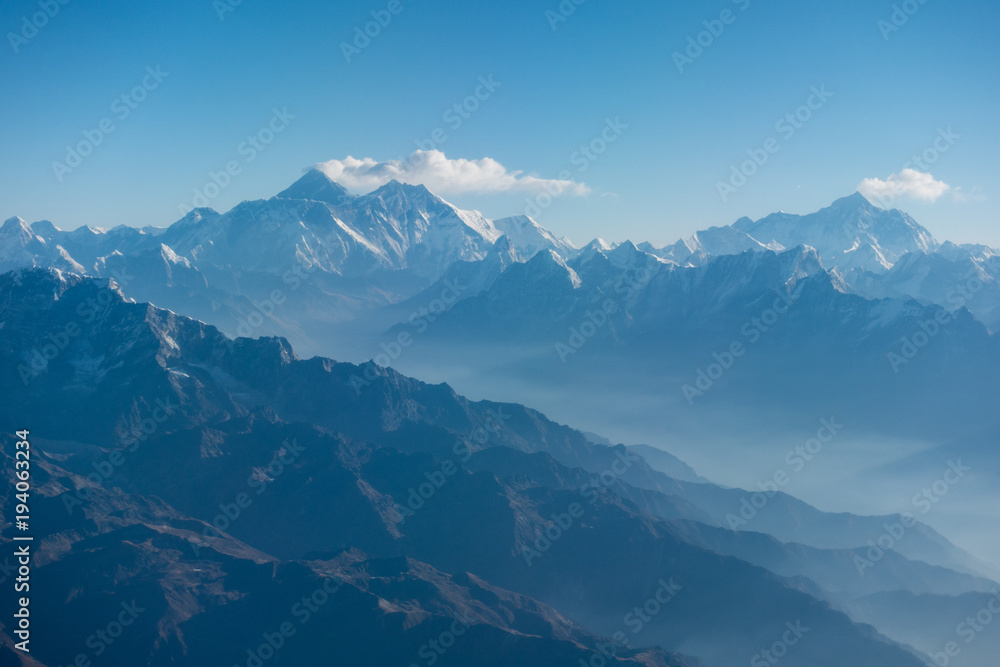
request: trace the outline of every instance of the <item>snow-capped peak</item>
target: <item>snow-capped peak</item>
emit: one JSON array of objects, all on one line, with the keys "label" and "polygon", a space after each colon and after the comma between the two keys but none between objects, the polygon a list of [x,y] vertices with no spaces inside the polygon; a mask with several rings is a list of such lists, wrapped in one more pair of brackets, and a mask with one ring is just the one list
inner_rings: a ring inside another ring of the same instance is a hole
[{"label": "snow-capped peak", "polygon": [[539,275],[552,274],[565,275],[570,282],[573,289],[581,288],[582,282],[579,276],[567,263],[560,255],[553,250],[549,249],[539,253],[527,263],[528,275],[538,276]]},{"label": "snow-capped peak", "polygon": [[313,168],[288,188],[278,194],[277,198],[290,199],[299,199],[323,202],[339,206],[355,198],[347,189],[334,181],[321,170]]},{"label": "snow-capped peak", "polygon": [[493,224],[499,232],[507,236],[522,257],[530,258],[542,250],[552,249],[561,255],[567,256],[575,250],[573,244],[567,239],[563,237],[557,237],[528,216],[518,215],[494,220]]},{"label": "snow-capped peak", "polygon": [[902,211],[880,209],[858,192],[837,200],[829,206],[814,213],[805,215],[777,213],[753,222],[741,219],[734,227],[766,245],[775,244],[788,248],[805,244],[816,248],[826,265],[846,270],[858,268],[875,272],[883,272],[907,252],[934,250],[938,245],[929,232]]},{"label": "snow-capped peak", "polygon": [[24,232],[29,234],[33,233],[26,221],[18,216],[14,216],[5,220],[2,226],[0,226],[0,233],[9,234]]}]

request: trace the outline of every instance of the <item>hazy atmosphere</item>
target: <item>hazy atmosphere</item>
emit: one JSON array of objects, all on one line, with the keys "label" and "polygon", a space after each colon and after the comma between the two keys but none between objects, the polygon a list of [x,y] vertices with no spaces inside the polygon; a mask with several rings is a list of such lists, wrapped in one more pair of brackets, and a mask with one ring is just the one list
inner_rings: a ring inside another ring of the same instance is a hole
[{"label": "hazy atmosphere", "polygon": [[393,667],[996,667],[1000,646],[1000,264],[999,7],[960,0],[811,4],[749,0],[615,4],[586,0],[493,3],[185,1],[169,4],[17,0],[0,7],[0,86],[7,95],[0,132],[0,514],[0,667],[322,666]]}]

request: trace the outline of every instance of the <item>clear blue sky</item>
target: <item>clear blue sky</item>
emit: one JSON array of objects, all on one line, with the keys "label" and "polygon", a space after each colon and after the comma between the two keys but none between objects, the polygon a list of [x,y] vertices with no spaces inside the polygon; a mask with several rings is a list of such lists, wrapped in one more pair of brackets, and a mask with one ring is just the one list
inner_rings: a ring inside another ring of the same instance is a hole
[{"label": "clear blue sky", "polygon": [[[704,227],[779,210],[807,213],[853,191],[864,178],[887,179],[949,126],[961,137],[926,170],[953,189],[932,203],[903,197],[896,201],[940,238],[1000,244],[998,219],[1000,71],[1000,5],[969,0],[929,0],[886,40],[877,21],[891,19],[893,1],[847,0],[831,3],[756,0],[685,2],[587,0],[553,30],[545,11],[558,11],[559,1],[464,2],[401,1],[402,10],[349,64],[340,47],[389,0],[327,2],[300,0],[279,3],[245,0],[219,17],[220,0],[181,0],[169,3],[70,0],[15,52],[9,33],[22,34],[22,18],[40,11],[38,1],[8,0],[0,10],[0,89],[4,96],[0,134],[0,218],[50,219],[61,227],[168,224],[180,217],[179,207],[232,159],[242,172],[210,202],[218,210],[279,192],[314,163],[351,157],[381,161],[404,157],[439,127],[448,135],[438,147],[451,159],[494,159],[508,169],[553,179],[567,169],[591,194],[562,196],[537,216],[543,224],[581,244],[594,236],[665,243]],[[527,193],[454,193],[445,198],[495,217],[523,212]],[[746,184],[723,203],[716,184],[771,137],[781,146]],[[52,165],[107,117],[115,127],[80,165],[58,180]],[[834,95],[788,139],[775,129],[775,122],[807,101],[812,86],[824,86]],[[599,135],[608,118],[618,118],[630,127],[580,174],[573,152]],[[476,90],[479,77],[492,75],[501,85],[454,131],[444,120],[446,110]],[[734,20],[680,73],[673,56],[727,8]],[[276,106],[296,116],[251,163],[238,147],[267,125]],[[114,100],[143,82],[148,65],[170,74],[124,117]]]}]

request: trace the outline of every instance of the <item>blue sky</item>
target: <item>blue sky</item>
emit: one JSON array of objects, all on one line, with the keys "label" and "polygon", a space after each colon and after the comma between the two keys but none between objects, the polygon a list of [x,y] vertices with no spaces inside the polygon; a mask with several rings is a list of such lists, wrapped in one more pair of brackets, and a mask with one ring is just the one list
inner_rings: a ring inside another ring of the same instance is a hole
[{"label": "blue sky", "polygon": [[[873,178],[883,191],[914,155],[929,150],[950,127],[948,148],[902,177],[893,205],[911,213],[939,238],[1000,245],[998,220],[1000,63],[1000,6],[966,0],[912,0],[890,33],[894,2],[848,0],[832,3],[748,0],[700,2],[563,2],[556,1],[444,2],[409,0],[364,2],[186,0],[170,3],[49,1],[52,17],[35,33],[23,23],[41,10],[38,1],[10,0],[0,10],[0,88],[4,93],[0,141],[0,218],[50,219],[60,226],[168,225],[230,162],[234,172],[225,187],[208,190],[210,206],[219,210],[279,192],[313,164],[329,161],[359,188],[375,173],[387,173],[421,144],[440,151],[434,170],[422,172],[448,200],[494,217],[529,212],[554,231],[580,244],[596,236],[667,243],[702,228],[775,211],[812,212]],[[372,11],[392,19],[348,62],[342,47],[372,20]],[[721,195],[718,186],[753,154],[768,157],[741,186]],[[572,180],[550,204],[531,208],[548,179]],[[55,168],[79,142],[98,144],[72,169]],[[674,57],[702,34],[703,51],[679,68]],[[811,100],[805,122],[775,123]],[[599,156],[583,157],[580,146],[602,147],[601,133],[614,139]],[[479,91],[464,118],[452,110]],[[810,100],[814,87],[831,95]],[[346,165],[347,156],[368,162]]]}]

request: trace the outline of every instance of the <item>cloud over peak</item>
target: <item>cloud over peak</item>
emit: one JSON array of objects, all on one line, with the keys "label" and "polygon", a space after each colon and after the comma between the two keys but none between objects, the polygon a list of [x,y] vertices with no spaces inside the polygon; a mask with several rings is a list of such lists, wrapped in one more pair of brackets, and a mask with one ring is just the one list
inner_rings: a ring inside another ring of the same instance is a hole
[{"label": "cloud over peak", "polygon": [[368,157],[359,159],[349,156],[342,160],[332,160],[315,165],[332,179],[347,188],[359,192],[367,192],[377,188],[392,180],[413,184],[422,184],[432,191],[443,194],[479,193],[488,194],[521,192],[532,194],[547,192],[555,196],[567,194],[577,196],[587,195],[591,190],[583,183],[570,180],[548,179],[526,174],[522,171],[508,169],[492,158],[473,160],[448,158],[439,150],[418,150],[405,159],[379,161]]},{"label": "cloud over peak", "polygon": [[893,174],[884,180],[876,178],[865,179],[857,188],[859,192],[867,198],[890,203],[899,197],[907,197],[921,201],[934,202],[947,193],[954,190],[951,186],[934,178],[931,174],[907,168],[897,174]]}]

